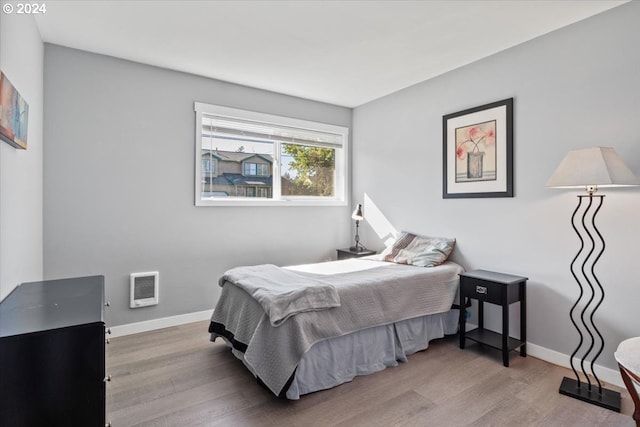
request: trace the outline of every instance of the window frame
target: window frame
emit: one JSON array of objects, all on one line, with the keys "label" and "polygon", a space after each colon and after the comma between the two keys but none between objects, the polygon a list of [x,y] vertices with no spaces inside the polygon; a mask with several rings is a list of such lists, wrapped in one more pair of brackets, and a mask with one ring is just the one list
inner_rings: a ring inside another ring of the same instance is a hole
[{"label": "window frame", "polygon": [[[195,206],[347,206],[350,195],[349,128],[341,126],[245,110],[210,104],[194,102],[195,118],[195,179],[194,194]],[[267,199],[262,197],[238,197],[202,199],[201,194],[202,160],[201,156],[202,148],[202,118],[207,115],[214,115],[234,119],[255,121],[275,126],[284,126],[314,131],[331,133],[342,137],[342,146],[334,146],[335,152],[335,172],[334,197],[314,196],[281,196],[281,143],[292,143],[285,141],[274,141],[273,164],[271,169],[272,175],[272,185],[271,198]]]}]

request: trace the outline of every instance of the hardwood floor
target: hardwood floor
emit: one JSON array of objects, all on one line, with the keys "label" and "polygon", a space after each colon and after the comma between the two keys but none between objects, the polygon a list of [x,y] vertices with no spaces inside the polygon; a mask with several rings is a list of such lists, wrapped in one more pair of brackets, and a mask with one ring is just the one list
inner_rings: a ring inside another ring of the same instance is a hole
[{"label": "hardwood floor", "polygon": [[563,376],[571,376],[568,370],[531,357],[521,358],[513,351],[509,368],[502,367],[500,352],[468,345],[466,350],[458,349],[456,336],[433,341],[428,349],[410,356],[409,362],[368,376],[358,377],[351,382],[329,390],[308,394],[296,402],[279,399],[257,384],[253,377],[222,342],[211,343],[207,333],[208,321],[112,339],[107,348],[107,372],[114,378],[107,385],[107,414],[114,427],[137,426],[386,426],[635,426],[631,416],[633,405],[627,391],[607,384],[623,394],[622,414],[587,404],[559,394],[558,389]]}]

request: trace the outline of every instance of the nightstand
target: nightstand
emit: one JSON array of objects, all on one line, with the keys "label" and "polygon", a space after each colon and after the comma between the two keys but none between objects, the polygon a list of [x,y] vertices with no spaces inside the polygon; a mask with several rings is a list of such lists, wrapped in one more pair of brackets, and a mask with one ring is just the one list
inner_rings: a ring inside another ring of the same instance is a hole
[{"label": "nightstand", "polygon": [[[526,282],[528,278],[482,270],[474,270],[460,274],[460,308],[459,328],[460,348],[464,349],[466,339],[498,349],[502,351],[503,363],[505,367],[509,367],[509,352],[519,348],[521,357],[526,357]],[[484,328],[484,302],[500,305],[502,309],[502,334]],[[465,303],[466,298],[478,299],[478,327],[470,332],[465,331],[466,315]],[[510,304],[520,301],[520,339],[516,339],[509,336],[509,310]]]},{"label": "nightstand", "polygon": [[337,259],[340,260],[352,258],[358,258],[362,257],[376,254],[376,251],[372,250],[367,250],[356,252],[349,249],[351,248],[344,248],[340,249],[337,249]]}]

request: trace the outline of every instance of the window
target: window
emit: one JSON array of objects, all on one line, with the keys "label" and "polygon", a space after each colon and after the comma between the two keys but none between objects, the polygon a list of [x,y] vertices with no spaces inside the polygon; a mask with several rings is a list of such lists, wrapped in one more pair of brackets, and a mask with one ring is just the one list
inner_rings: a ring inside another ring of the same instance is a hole
[{"label": "window", "polygon": [[271,175],[270,172],[269,164],[245,163],[244,166],[244,176],[267,176]]},{"label": "window", "polygon": [[215,175],[215,161],[209,158],[206,158],[202,160],[202,174],[206,176]]},{"label": "window", "polygon": [[195,103],[196,119],[196,206],[217,205],[346,205],[348,183],[347,176],[348,128],[200,103]]}]

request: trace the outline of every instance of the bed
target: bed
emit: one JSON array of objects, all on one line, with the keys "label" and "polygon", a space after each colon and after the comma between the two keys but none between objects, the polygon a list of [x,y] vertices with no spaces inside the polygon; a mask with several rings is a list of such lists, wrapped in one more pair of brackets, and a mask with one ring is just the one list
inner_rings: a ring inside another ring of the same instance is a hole
[{"label": "bed", "polygon": [[[402,251],[391,250],[377,256],[280,268],[272,265],[241,267],[228,271],[219,281],[222,292],[211,319],[209,330],[212,342],[221,337],[236,357],[242,361],[260,383],[279,396],[297,400],[304,394],[333,387],[352,380],[355,376],[369,374],[406,361],[408,355],[427,348],[431,340],[456,333],[459,313],[455,305],[462,266],[450,261],[428,268],[409,264]],[[445,261],[451,250],[452,243],[439,260]],[[406,250],[407,238],[397,240]]]}]

